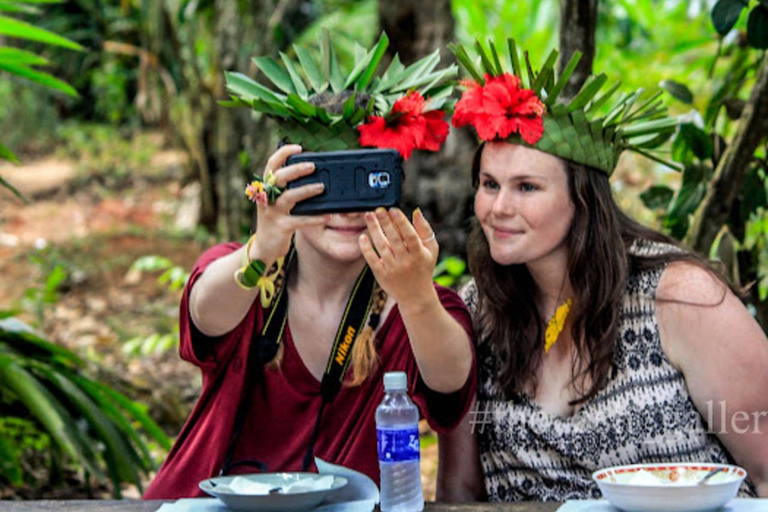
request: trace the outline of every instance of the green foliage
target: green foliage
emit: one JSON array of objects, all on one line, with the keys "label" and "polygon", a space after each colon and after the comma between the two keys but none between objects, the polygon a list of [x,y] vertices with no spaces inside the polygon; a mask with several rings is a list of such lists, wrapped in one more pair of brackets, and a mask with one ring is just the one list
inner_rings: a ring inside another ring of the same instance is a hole
[{"label": "green foliage", "polygon": [[749,0],[718,0],[712,9],[711,16],[713,25],[720,36],[726,36],[735,26],[744,10],[748,11],[747,24],[747,43],[755,49],[768,49],[768,7],[761,1],[753,2],[753,7],[749,7]]},{"label": "green foliage", "polygon": [[[112,481],[114,496],[121,497],[120,485],[123,481],[141,487],[141,474],[146,475],[157,468],[147,445],[147,439],[152,439],[166,449],[170,449],[170,441],[149,417],[144,408],[108,387],[86,376],[85,362],[73,353],[47,340],[16,318],[0,319],[0,401],[22,411],[17,425],[31,422],[50,438],[50,445],[98,479]],[[26,450],[29,443],[14,442],[12,436],[3,434],[0,429],[1,448],[6,452]],[[18,481],[17,467],[11,467],[9,477]],[[12,416],[4,416],[5,425]]]},{"label": "green foliage", "polygon": [[748,223],[745,238],[743,244],[744,249],[751,251],[757,255],[758,292],[760,301],[768,300],[768,208],[764,207],[760,207],[752,214]]},{"label": "green foliage", "polygon": [[450,256],[441,260],[436,266],[433,272],[433,279],[441,286],[457,288],[464,284],[470,278],[466,262],[460,258],[454,256]]},{"label": "green foliage", "polygon": [[[740,112],[729,112],[729,106],[738,105],[743,109],[743,102],[738,95],[746,88],[761,60],[759,56],[751,54],[749,49],[733,49],[727,58],[720,58],[730,65],[707,83],[710,87],[694,95],[683,83],[673,86],[679,93],[674,96],[701,106],[687,115],[688,122],[682,123],[672,143],[672,158],[684,166],[680,184],[676,191],[662,185],[654,185],[640,196],[646,206],[655,211],[665,230],[680,241],[688,235],[692,218],[704,198],[715,171],[728,145],[732,144],[735,131],[734,120],[738,119]],[[758,147],[746,179],[741,188],[734,210],[710,249],[710,256],[726,263],[728,273],[737,284],[744,285],[756,280],[759,288],[755,300],[764,301],[768,294],[768,225],[764,220],[768,203],[768,179],[766,175],[768,164],[765,148]],[[709,99],[702,103],[697,96],[705,96],[710,91]]]},{"label": "green foliage", "polygon": [[28,260],[31,266],[35,268],[39,279],[36,284],[25,289],[22,299],[16,306],[32,315],[35,319],[36,326],[42,327],[47,310],[58,302],[60,289],[64,287],[70,275],[70,264],[63,259],[58,251],[47,245],[28,255]]},{"label": "green foliage", "polygon": [[[167,287],[168,291],[175,294],[182,290],[191,275],[183,268],[172,263],[169,259],[154,255],[148,255],[137,259],[132,265],[130,271],[139,277],[146,272],[161,272],[157,280],[159,284]],[[177,321],[171,332],[163,333],[154,333],[147,336],[136,336],[126,341],[122,349],[124,354],[135,356],[146,356],[154,354],[162,354],[179,346],[179,326]]]},{"label": "green foliage", "polygon": [[150,134],[135,133],[129,129],[109,125],[68,122],[57,127],[56,136],[62,143],[57,149],[57,155],[78,163],[78,181],[97,180],[113,190],[127,183],[136,176],[148,176],[152,168],[150,164],[151,157],[159,151],[161,142]]},{"label": "green foliage", "polygon": [[[72,96],[77,96],[76,92],[71,86],[38,69],[39,66],[48,64],[48,60],[34,53],[16,48],[0,44],[0,70]],[[79,45],[67,39],[50,32],[9,16],[0,14],[0,42],[4,42],[5,38],[38,42],[47,45],[59,46],[73,50],[83,50]],[[59,0],[4,0],[1,5],[0,12],[13,13],[25,12],[35,14],[39,13],[38,9],[28,4],[54,3]],[[18,161],[15,155],[0,142],[0,160]],[[0,176],[0,185],[10,190],[19,198],[26,201],[22,194],[4,179]]]},{"label": "green foliage", "polygon": [[53,100],[53,93],[38,84],[29,84],[23,80],[6,75],[0,75],[0,123],[2,127],[2,142],[13,155],[39,154],[48,152],[57,143],[56,132],[56,125],[60,122]]},{"label": "green foliage", "polygon": [[504,41],[511,36],[523,46],[536,49],[541,55],[545,55],[558,45],[559,2],[555,0],[523,1],[493,0],[453,0],[452,8],[456,23],[456,38],[460,44],[468,46],[474,44],[474,39]]},{"label": "green foliage", "polygon": [[127,94],[130,84],[135,74],[123,61],[113,56],[107,56],[101,66],[93,71],[91,83],[92,94],[95,99],[95,110],[98,117],[112,124],[119,125],[135,117],[134,109]]},{"label": "green foliage", "polygon": [[[33,421],[13,416],[0,417],[0,482],[4,481],[15,486],[20,486],[30,481],[32,477],[25,469],[23,465],[26,458],[32,453],[43,453],[50,450],[51,438],[39,429]],[[2,404],[6,407],[10,407],[10,404]]]},{"label": "green foliage", "polygon": [[161,256],[151,255],[147,255],[136,260],[131,267],[131,271],[140,273],[147,272],[154,272],[163,271],[158,278],[158,283],[162,285],[167,285],[170,292],[176,292],[182,289],[186,284],[191,274],[183,268],[174,264],[168,259]]}]

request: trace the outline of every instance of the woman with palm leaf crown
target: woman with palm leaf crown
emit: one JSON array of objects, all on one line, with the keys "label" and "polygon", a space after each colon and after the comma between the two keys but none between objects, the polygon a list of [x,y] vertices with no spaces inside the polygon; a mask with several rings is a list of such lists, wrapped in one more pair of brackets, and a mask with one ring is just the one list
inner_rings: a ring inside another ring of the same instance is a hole
[{"label": "woman with palm leaf crown", "polygon": [[481,140],[472,168],[476,213],[468,251],[473,280],[461,292],[473,315],[478,339],[478,402],[463,424],[441,440],[438,499],[469,500],[486,497],[492,501],[589,499],[602,496],[591,473],[609,466],[666,462],[738,463],[749,472],[740,494],[768,496],[768,364],[768,339],[723,277],[698,256],[679,247],[672,239],[638,224],[617,208],[608,180],[624,148],[660,161],[649,151],[668,139],[675,129],[676,121],[667,117],[657,94],[641,104],[638,92],[621,96],[611,108],[606,108],[619,84],[598,97],[605,75],[592,76],[571,101],[558,101],[558,96],[579,58],[575,56],[558,79],[552,69],[558,54],[554,51],[539,73],[522,73],[515,43],[509,41],[511,73],[502,68],[496,47],[488,53],[477,43],[485,73],[477,72],[464,47],[452,48],[471,76],[453,114],[454,126],[472,125]]},{"label": "woman with palm leaf crown", "polygon": [[[384,76],[372,76],[388,42],[384,35],[345,81],[340,74],[326,34],[322,54],[328,73],[322,74],[306,49],[295,48],[307,78],[315,86],[311,93],[297,73],[298,66],[284,55],[285,69],[269,58],[254,59],[264,73],[287,93],[274,92],[239,74],[227,75],[229,89],[239,101],[276,118],[283,137],[294,143],[281,146],[270,158],[263,173],[245,191],[258,207],[258,228],[245,247],[238,243],[221,244],[205,252],[195,265],[181,303],[181,356],[202,369],[203,392],[175,445],[144,498],[171,498],[199,495],[198,482],[220,473],[313,470],[314,456],[355,469],[379,481],[374,412],[383,395],[382,376],[387,371],[406,371],[410,392],[423,417],[440,432],[459,424],[475,393],[471,318],[457,293],[434,285],[432,278],[439,248],[428,221],[417,210],[411,222],[399,209],[312,216],[290,215],[296,202],[322,193],[322,185],[306,185],[282,191],[289,182],[313,172],[313,164],[286,165],[287,158],[303,151],[371,147],[395,148],[406,159],[414,149],[438,150],[449,130],[441,107],[450,91],[442,82],[456,72],[456,67],[435,71],[439,58],[437,53],[406,69],[396,58]],[[333,91],[323,92],[330,80]]]}]

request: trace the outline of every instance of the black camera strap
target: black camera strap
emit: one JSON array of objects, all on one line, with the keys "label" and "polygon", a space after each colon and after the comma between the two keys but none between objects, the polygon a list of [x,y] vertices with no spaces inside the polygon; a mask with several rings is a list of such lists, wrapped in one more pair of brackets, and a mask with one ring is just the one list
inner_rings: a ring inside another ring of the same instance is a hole
[{"label": "black camera strap", "polygon": [[[321,396],[322,400],[307,452],[303,460],[302,470],[306,471],[312,463],[314,448],[325,407],[332,402],[340,392],[343,380],[351,359],[351,352],[358,335],[365,326],[365,321],[372,304],[375,279],[367,264],[356,281],[344,311],[321,383]],[[273,307],[259,336],[255,330],[249,349],[244,390],[239,403],[232,437],[228,446],[223,465],[219,475],[224,475],[233,467],[243,465],[252,465],[263,471],[267,470],[266,465],[257,460],[246,460],[232,463],[232,457],[246,417],[252,389],[258,378],[263,376],[264,366],[273,359],[278,350],[287,321],[288,299],[287,277],[277,296]],[[289,269],[295,253],[293,246],[286,259],[285,268]]]}]

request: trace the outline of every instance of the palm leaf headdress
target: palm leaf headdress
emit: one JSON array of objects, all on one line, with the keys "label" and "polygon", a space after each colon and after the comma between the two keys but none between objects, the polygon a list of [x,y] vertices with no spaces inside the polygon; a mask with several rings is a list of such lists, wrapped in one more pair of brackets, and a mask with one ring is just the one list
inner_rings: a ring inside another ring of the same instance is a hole
[{"label": "palm leaf headdress", "polygon": [[561,74],[557,77],[554,68],[558,55],[556,49],[551,52],[538,72],[533,69],[526,51],[521,59],[515,40],[508,39],[508,65],[505,69],[497,47],[491,42],[488,50],[477,40],[474,48],[479,57],[480,67],[476,66],[465,46],[450,45],[460,64],[471,78],[461,82],[467,89],[457,104],[453,120],[455,126],[472,125],[482,140],[504,140],[529,146],[559,157],[599,169],[610,176],[623,150],[630,150],[673,168],[678,167],[653,151],[674,135],[678,120],[668,116],[660,98],[661,90],[641,101],[642,89],[615,96],[622,83],[618,82],[602,91],[608,80],[604,73],[590,76],[573,98],[564,101],[560,95],[581,58],[581,53],[575,52]]},{"label": "palm leaf headdress", "polygon": [[370,50],[356,43],[354,63],[349,71],[342,70],[328,32],[321,33],[317,49],[293,45],[295,58],[281,52],[279,60],[266,56],[257,57],[252,60],[271,83],[271,87],[259,83],[243,74],[235,72],[226,73],[227,87],[233,99],[228,106],[247,106],[277,120],[281,137],[315,151],[345,150],[367,146],[388,147],[387,130],[415,130],[413,123],[420,122],[419,134],[430,139],[413,147],[396,147],[407,159],[411,149],[437,149],[447,135],[448,126],[442,119],[445,112],[441,110],[451,106],[452,81],[458,69],[455,65],[441,69],[436,69],[440,61],[439,50],[409,66],[404,66],[396,55],[383,74],[376,74],[390,41],[384,33]]}]

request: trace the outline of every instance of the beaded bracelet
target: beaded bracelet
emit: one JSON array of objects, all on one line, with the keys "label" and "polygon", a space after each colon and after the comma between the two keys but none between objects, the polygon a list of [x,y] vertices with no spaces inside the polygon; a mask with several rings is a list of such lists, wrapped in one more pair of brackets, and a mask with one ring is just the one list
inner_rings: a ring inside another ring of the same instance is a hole
[{"label": "beaded bracelet", "polygon": [[234,272],[234,278],[237,285],[243,289],[250,291],[258,287],[260,291],[261,304],[265,308],[269,307],[275,294],[275,281],[282,267],[283,261],[282,257],[277,260],[275,265],[270,273],[266,273],[266,265],[263,261],[258,259],[250,260],[249,257],[251,246],[257,234],[253,234],[246,245],[246,249],[243,255],[243,267]]}]

